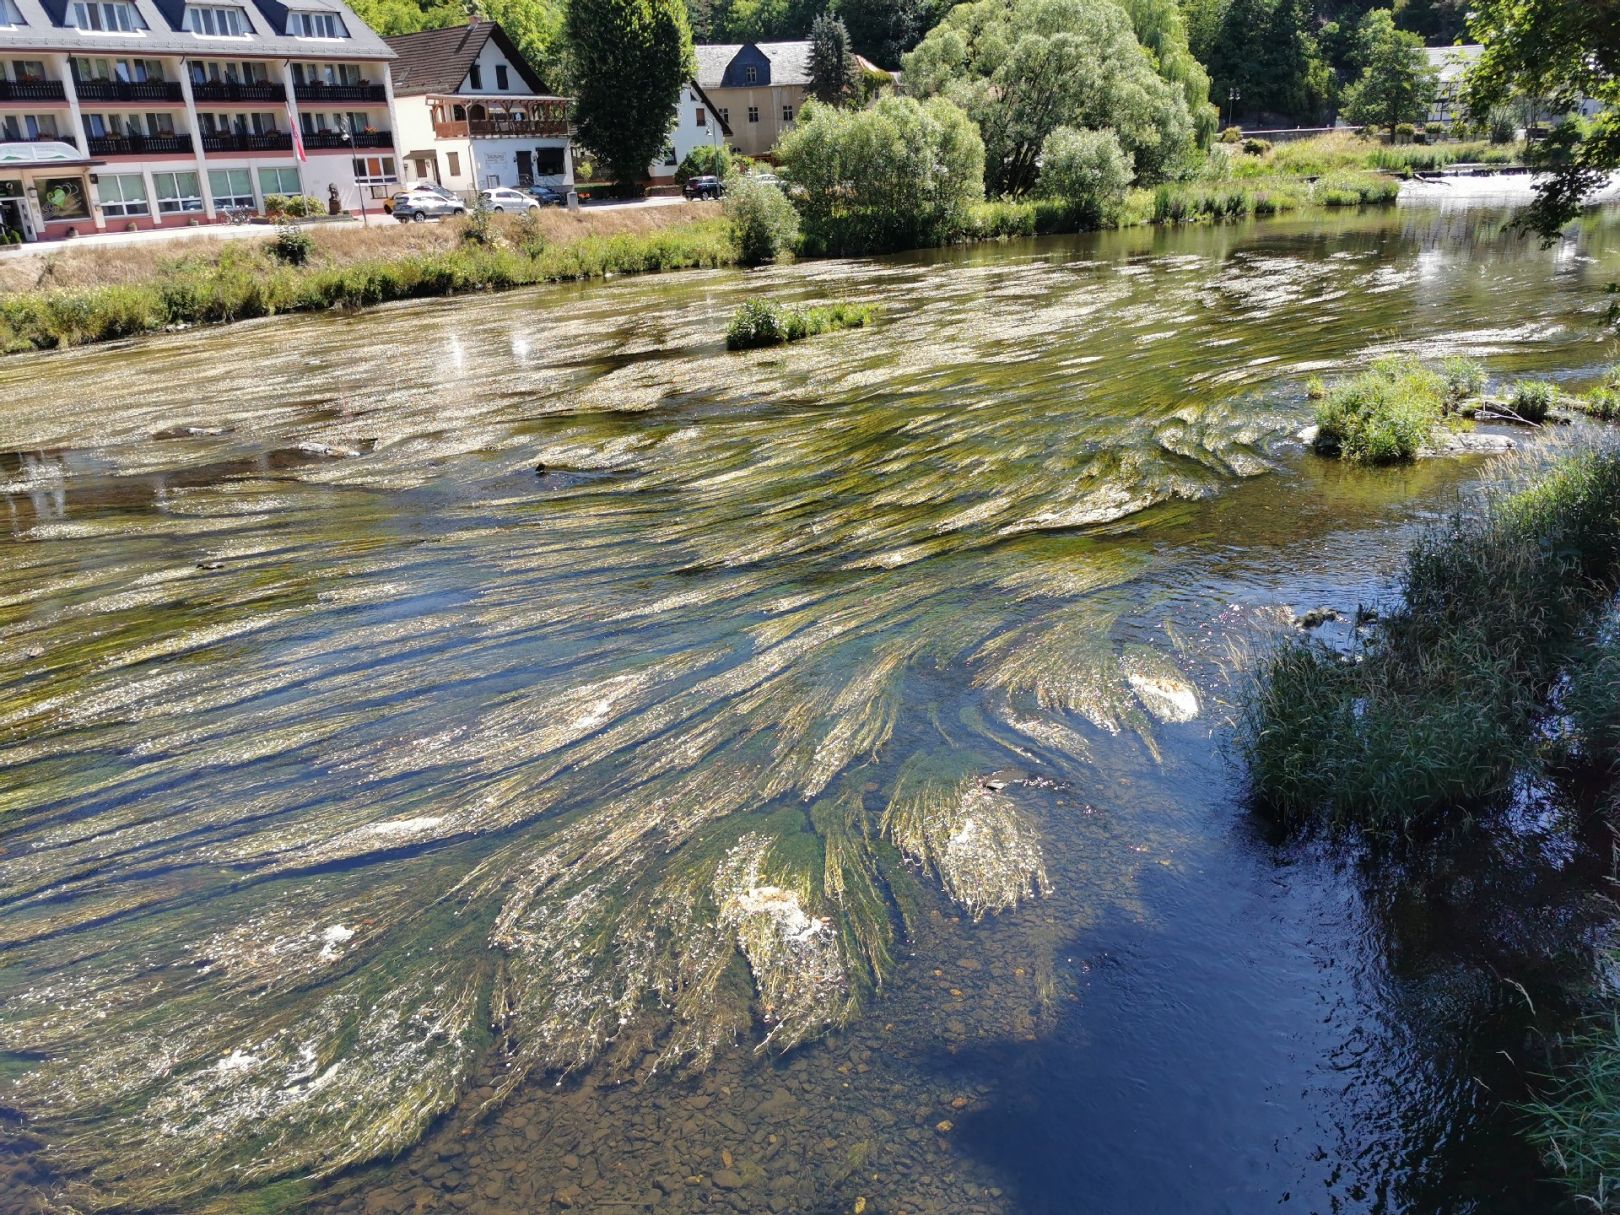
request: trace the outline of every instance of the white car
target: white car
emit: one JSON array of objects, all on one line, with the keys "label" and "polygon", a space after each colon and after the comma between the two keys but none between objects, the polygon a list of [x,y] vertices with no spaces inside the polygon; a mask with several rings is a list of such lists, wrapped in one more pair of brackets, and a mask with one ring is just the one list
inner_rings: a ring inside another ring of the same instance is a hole
[{"label": "white car", "polygon": [[533,197],[514,189],[506,188],[491,188],[481,192],[482,203],[491,210],[498,212],[512,212],[539,211],[539,203]]},{"label": "white car", "polygon": [[396,193],[391,201],[392,215],[401,222],[422,222],[431,217],[439,217],[465,215],[466,207],[460,200],[435,190],[412,189]]}]

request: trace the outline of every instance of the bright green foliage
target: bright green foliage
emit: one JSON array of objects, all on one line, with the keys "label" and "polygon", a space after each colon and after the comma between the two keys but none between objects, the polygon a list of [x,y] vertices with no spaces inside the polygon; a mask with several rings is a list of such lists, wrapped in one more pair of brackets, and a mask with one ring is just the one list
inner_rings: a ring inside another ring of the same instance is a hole
[{"label": "bright green foliage", "polygon": [[964,227],[968,206],[982,197],[984,150],[974,123],[946,100],[889,96],[862,111],[839,110],[808,101],[796,125],[777,146],[783,173],[802,193],[798,199],[807,248],[814,252],[846,253],[931,246],[942,243]]},{"label": "bright green foliage", "polygon": [[1388,129],[1392,135],[1401,124],[1423,122],[1438,88],[1437,72],[1421,57],[1422,38],[1396,28],[1389,10],[1379,9],[1370,11],[1359,26],[1365,66],[1359,79],[1344,92],[1343,115],[1352,123]]},{"label": "bright green foliage", "polygon": [[739,260],[746,265],[757,265],[776,260],[781,254],[792,250],[799,236],[799,222],[796,210],[777,186],[761,183],[749,177],[737,177],[728,190],[725,206]]},{"label": "bright green foliage", "polygon": [[1423,537],[1410,551],[1398,585],[1403,603],[1385,617],[1359,655],[1342,655],[1314,642],[1290,641],[1268,656],[1246,698],[1237,738],[1257,796],[1278,818],[1398,832],[1434,815],[1470,813],[1506,798],[1516,779],[1540,758],[1538,725],[1562,673],[1583,663],[1584,641],[1620,581],[1620,453],[1599,450],[1568,457],[1534,487],[1492,502],[1476,517],[1459,517]]},{"label": "bright green foliage", "polygon": [[[476,9],[483,18],[498,23],[550,89],[566,93],[570,81],[564,34],[565,0],[481,0]],[[354,9],[369,27],[385,37],[466,24],[468,7],[459,0],[355,0]]]},{"label": "bright green foliage", "polygon": [[724,6],[725,20],[724,36],[727,40],[742,41],[801,39],[807,35],[816,14],[822,6],[824,0],[732,0]]},{"label": "bright green foliage", "polygon": [[1484,365],[1477,360],[1464,356],[1452,356],[1442,361],[1440,370],[1446,381],[1446,393],[1448,402],[1453,405],[1481,395],[1487,386],[1487,373]]},{"label": "bright green foliage", "polygon": [[729,350],[744,350],[788,343],[834,330],[864,327],[875,317],[875,309],[869,305],[839,303],[802,309],[786,308],[773,302],[755,299],[743,304],[734,315],[727,331],[726,343]]},{"label": "bright green foliage", "polygon": [[279,225],[276,234],[267,247],[271,255],[281,262],[292,265],[303,265],[308,259],[314,247],[314,240],[307,231],[290,224]]},{"label": "bright green foliage", "polygon": [[1051,133],[1043,143],[1041,155],[1042,167],[1037,189],[1043,197],[1065,201],[1074,209],[1078,222],[1084,226],[1097,226],[1114,218],[1123,202],[1133,176],[1131,157],[1121,148],[1113,133],[1061,127]]},{"label": "bright green foliage", "polygon": [[809,94],[821,102],[831,105],[847,104],[855,98],[858,89],[857,70],[852,51],[849,33],[842,20],[827,12],[817,17],[811,29],[810,77]]},{"label": "bright green foliage", "polygon": [[1345,207],[1394,204],[1400,192],[1399,182],[1385,175],[1365,172],[1338,172],[1321,178],[1313,187],[1313,198],[1318,204],[1328,207]]},{"label": "bright green foliage", "polygon": [[1203,63],[1192,51],[1187,21],[1177,0],[1117,0],[1131,18],[1138,41],[1155,57],[1159,73],[1167,80],[1181,88],[1194,123],[1195,142],[1202,148],[1209,144],[1219,124],[1219,111],[1211,102],[1211,79]]},{"label": "bright green foliage", "polygon": [[1598,117],[1586,124],[1565,123],[1536,150],[1536,164],[1551,175],[1537,182],[1537,200],[1519,222],[1549,240],[1577,213],[1585,198],[1602,185],[1610,172],[1620,166],[1620,26],[1612,3],[1583,0],[1479,0],[1471,6],[1470,32],[1486,49],[1468,81],[1468,103],[1476,121],[1485,122],[1520,96],[1534,96],[1551,112],[1572,112],[1583,98],[1600,103]]},{"label": "bright green foliage", "polygon": [[724,181],[731,177],[735,170],[734,158],[730,149],[722,145],[699,145],[691,150],[677,167],[674,177],[676,183],[684,186],[687,181],[696,176],[714,176]]},{"label": "bright green foliage", "polygon": [[987,192],[1020,196],[1035,187],[1042,143],[1058,127],[1110,129],[1133,158],[1138,177],[1148,182],[1165,179],[1186,162],[1194,145],[1194,123],[1183,90],[1157,73],[1153,56],[1138,42],[1129,14],[1113,0],[977,0],[957,6],[905,60],[905,85],[916,96],[941,96],[960,106],[978,124],[985,146]]},{"label": "bright green foliage", "polygon": [[681,92],[696,68],[683,0],[572,0],[568,12],[568,33],[576,75],[575,119],[579,141],[596,156],[607,175],[624,186],[641,180],[665,143]]},{"label": "bright green foliage", "polygon": [[1556,389],[1545,381],[1524,381],[1514,385],[1509,395],[1509,405],[1523,420],[1539,424],[1546,419],[1556,399]]},{"label": "bright green foliage", "polygon": [[1313,446],[1322,454],[1334,454],[1356,463],[1383,464],[1412,460],[1427,443],[1446,412],[1447,380],[1410,359],[1382,359],[1370,371],[1331,386],[1316,408],[1317,435]]}]

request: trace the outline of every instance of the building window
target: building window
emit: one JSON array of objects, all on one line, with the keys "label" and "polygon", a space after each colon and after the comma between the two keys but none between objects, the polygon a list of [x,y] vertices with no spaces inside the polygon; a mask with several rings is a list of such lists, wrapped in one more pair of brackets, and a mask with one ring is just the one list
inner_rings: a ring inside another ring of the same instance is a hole
[{"label": "building window", "polygon": [[88,218],[89,212],[84,183],[80,177],[68,177],[42,180],[38,182],[38,196],[43,216],[46,221]]},{"label": "building window", "polygon": [[564,172],[564,149],[560,147],[544,147],[535,149],[535,173],[540,176],[562,176]]},{"label": "building window", "polygon": [[451,177],[459,177],[461,173],[459,161],[459,153],[452,151],[446,153],[448,172]]},{"label": "building window", "polygon": [[475,63],[469,68],[468,79],[470,88],[475,89],[482,89],[481,66]]},{"label": "building window", "polygon": [[118,33],[135,33],[146,28],[137,10],[125,0],[76,0],[73,9],[75,27],[82,31]]},{"label": "building window", "polygon": [[726,107],[720,107],[717,112],[722,125],[729,125],[729,109]]},{"label": "building window", "polygon": [[288,24],[288,31],[292,36],[310,38],[338,39],[347,38],[347,32],[336,14],[329,12],[317,12],[305,11],[289,13]]},{"label": "building window", "polygon": [[756,66],[747,66],[745,69],[745,83],[751,85],[758,83],[758,74]]},{"label": "building window", "polygon": [[252,209],[255,204],[250,171],[246,169],[214,169],[209,171],[210,190],[215,208],[234,207]]},{"label": "building window", "polygon": [[259,169],[259,181],[262,194],[267,198],[271,195],[294,196],[301,192],[298,170],[294,167],[267,167]]},{"label": "building window", "polygon": [[671,141],[665,145],[662,154],[662,163],[666,166],[674,166],[678,164],[675,146]]},{"label": "building window", "polygon": [[197,35],[223,37],[244,37],[250,32],[243,9],[233,7],[194,6],[187,6],[183,25],[185,29]]},{"label": "building window", "polygon": [[0,0],[0,28],[15,28],[25,24],[19,10],[13,0]]},{"label": "building window", "polygon": [[48,114],[9,114],[0,119],[0,137],[10,141],[32,141],[58,138],[59,130],[55,116]]},{"label": "building window", "polygon": [[149,209],[145,181],[141,174],[103,175],[99,179],[99,191],[103,212],[108,217],[149,216]]},{"label": "building window", "polygon": [[45,66],[43,61],[29,61],[13,60],[12,65],[13,81],[21,83],[41,83],[47,80]]},{"label": "building window", "polygon": [[390,184],[397,181],[394,158],[390,157],[354,157],[352,163],[355,178],[358,184]]},{"label": "building window", "polygon": [[782,108],[782,120],[784,124],[791,124],[794,120],[794,107],[790,105],[784,105]]},{"label": "building window", "polygon": [[496,87],[501,90],[507,90],[509,87],[509,73],[508,66],[504,64],[500,64],[495,67],[496,79]]},{"label": "building window", "polygon": [[197,212],[203,210],[198,174],[194,172],[177,172],[173,173],[153,173],[152,178],[158,211],[164,213]]},{"label": "building window", "polygon": [[750,106],[748,109],[748,123],[755,123],[759,122],[760,116],[759,108],[756,106]]},{"label": "building window", "polygon": [[706,128],[708,124],[706,110],[699,106],[695,111],[695,125],[699,128]]}]

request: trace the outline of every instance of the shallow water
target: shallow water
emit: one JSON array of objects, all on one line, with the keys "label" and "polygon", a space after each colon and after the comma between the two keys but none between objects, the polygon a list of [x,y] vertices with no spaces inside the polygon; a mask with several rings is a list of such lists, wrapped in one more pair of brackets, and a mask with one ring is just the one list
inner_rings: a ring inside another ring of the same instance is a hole
[{"label": "shallow water", "polygon": [[[0,1208],[36,1200],[194,1207],[211,1193],[313,1174],[266,1197],[355,1211],[589,1209],[963,1211],[1538,1211],[1554,1200],[1503,1111],[1598,918],[1589,895],[1604,867],[1557,806],[1534,805],[1441,868],[1265,840],[1223,755],[1234,672],[1294,608],[1375,600],[1406,533],[1445,512],[1486,470],[1474,460],[1356,473],[1302,454],[1303,382],[1394,350],[1476,354],[1504,374],[1594,375],[1608,355],[1596,323],[1620,261],[1615,223],[1599,215],[1552,251],[1501,236],[1498,210],[1421,205],[1312,223],[1124,233],[743,273],[701,273],[291,319],[0,363],[0,1024],[0,1096],[21,1145]],[[878,328],[743,356],[722,350],[729,312],[755,292],[791,300],[846,295],[881,305]]]}]

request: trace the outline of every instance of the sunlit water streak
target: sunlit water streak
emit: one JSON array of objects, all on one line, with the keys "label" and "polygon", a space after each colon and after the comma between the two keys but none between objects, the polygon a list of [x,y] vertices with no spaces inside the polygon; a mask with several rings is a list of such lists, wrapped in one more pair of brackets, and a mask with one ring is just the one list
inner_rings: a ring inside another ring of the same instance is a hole
[{"label": "sunlit water streak", "polygon": [[[1255,588],[1277,579],[1275,548],[1314,526],[1362,530],[1387,518],[1399,493],[1361,481],[1330,506],[1297,476],[1302,377],[1398,349],[1477,353],[1518,369],[1596,367],[1590,316],[1613,265],[1598,227],[1549,254],[1494,238],[1498,216],[1462,211],[995,247],[884,261],[689,275],[262,323],[0,365],[0,822],[2,1102],[28,1114],[85,1201],[188,1202],[205,1190],[339,1168],[406,1148],[482,1074],[481,1101],[498,1100],[531,1076],[605,1067],[704,1068],[733,1041],[785,1049],[850,1021],[882,988],[937,896],[976,919],[1046,899],[1075,912],[1049,801],[1023,774],[1086,791],[1126,753],[1159,761],[1218,732],[1232,647],[1278,613]],[[792,300],[848,295],[880,305],[878,328],[745,356],[722,351],[729,311],[761,291]],[[1219,542],[1232,569],[1170,560],[1252,479]],[[1455,473],[1422,471],[1407,488],[1443,487]]]}]

